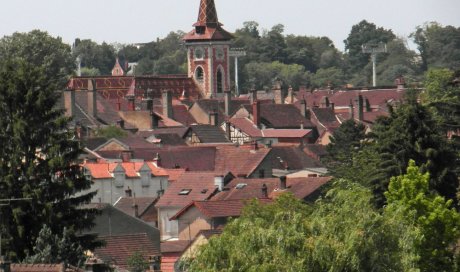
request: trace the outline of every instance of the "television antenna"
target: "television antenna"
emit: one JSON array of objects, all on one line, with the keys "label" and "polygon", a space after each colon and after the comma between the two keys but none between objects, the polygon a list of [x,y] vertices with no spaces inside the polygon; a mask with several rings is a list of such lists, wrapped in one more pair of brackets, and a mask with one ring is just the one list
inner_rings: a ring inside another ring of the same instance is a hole
[{"label": "television antenna", "polygon": [[246,51],[243,49],[245,48],[231,48],[229,51],[229,56],[235,58],[235,95],[238,96],[239,96],[239,92],[238,75],[238,58],[241,57],[246,56]]},{"label": "television antenna", "polygon": [[376,63],[377,55],[380,53],[386,53],[387,49],[386,45],[382,42],[378,43],[379,44],[371,43],[363,44],[362,47],[362,52],[366,54],[370,54],[373,65],[373,87],[377,86],[376,85]]}]

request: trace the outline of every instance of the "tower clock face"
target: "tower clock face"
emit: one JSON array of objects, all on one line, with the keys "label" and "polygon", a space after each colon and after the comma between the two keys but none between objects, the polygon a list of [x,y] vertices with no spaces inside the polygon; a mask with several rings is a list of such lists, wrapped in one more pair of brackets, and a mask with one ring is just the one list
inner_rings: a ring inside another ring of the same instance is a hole
[{"label": "tower clock face", "polygon": [[194,52],[194,58],[198,60],[200,60],[204,58],[204,52],[203,48],[196,48]]},{"label": "tower clock face", "polygon": [[217,48],[216,51],[216,58],[220,60],[222,60],[223,59],[225,54],[224,55],[224,51],[223,48]]}]

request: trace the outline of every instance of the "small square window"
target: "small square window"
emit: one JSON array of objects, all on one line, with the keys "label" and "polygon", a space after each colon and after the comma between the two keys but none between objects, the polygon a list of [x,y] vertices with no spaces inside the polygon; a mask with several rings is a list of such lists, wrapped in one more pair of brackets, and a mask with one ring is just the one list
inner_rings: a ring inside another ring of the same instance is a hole
[{"label": "small square window", "polygon": [[193,189],[183,189],[177,194],[182,195],[188,195],[191,191]]}]

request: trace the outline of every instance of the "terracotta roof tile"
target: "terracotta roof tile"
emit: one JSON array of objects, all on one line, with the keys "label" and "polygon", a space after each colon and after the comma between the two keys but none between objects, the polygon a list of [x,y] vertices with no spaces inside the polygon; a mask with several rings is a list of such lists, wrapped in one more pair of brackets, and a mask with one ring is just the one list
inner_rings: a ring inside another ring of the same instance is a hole
[{"label": "terracotta roof tile", "polygon": [[161,252],[164,253],[169,253],[182,252],[189,246],[190,242],[191,241],[185,240],[178,240],[174,241],[170,241],[162,242],[161,245]]},{"label": "terracotta roof tile", "polygon": [[[311,121],[302,116],[299,110],[295,105],[289,104],[269,104],[263,103],[260,104],[261,118],[262,123],[266,124],[270,128],[275,128],[279,129],[284,128],[299,128],[302,122],[305,128],[313,128],[314,126]],[[252,105],[244,105],[244,107],[252,116]]]},{"label": "terracotta roof tile", "polygon": [[254,172],[255,170],[267,156],[271,150],[267,148],[260,148],[257,150],[253,150],[246,146],[234,147],[236,146],[219,146],[215,149],[217,149],[215,164],[215,171],[221,173],[230,172],[237,176],[248,176]]},{"label": "terracotta roof tile", "polygon": [[318,167],[322,167],[321,162],[317,159],[313,157],[306,155],[301,148],[293,146],[272,146],[268,159],[270,161],[272,169],[285,169],[287,166],[289,170],[300,170],[305,168]]},{"label": "terracotta roof tile", "polygon": [[207,125],[194,125],[190,126],[190,128],[197,136],[200,139],[201,143],[229,143],[230,141],[226,138],[225,133],[219,126]]},{"label": "terracotta roof tile", "polygon": [[64,264],[17,264],[15,263],[10,265],[10,271],[13,272],[64,272],[65,268]]},{"label": "terracotta roof tile", "polygon": [[149,261],[148,257],[154,255],[160,255],[160,249],[155,247],[153,243],[149,239],[146,233],[142,233],[138,234],[117,235],[109,236],[105,236],[99,237],[107,243],[104,247],[97,248],[94,252],[95,256],[103,260],[107,263],[113,264],[116,266],[124,269],[128,268],[127,260],[132,254],[136,252],[140,252],[146,261]]},{"label": "terracotta roof tile", "polygon": [[[243,209],[249,200],[250,199],[234,199],[230,200],[226,200],[206,201],[194,201],[182,209],[169,220],[176,220],[192,207],[196,207],[203,215],[209,218],[228,217],[236,217],[240,216]],[[265,204],[270,203],[273,201],[270,199],[260,199],[260,202]]]},{"label": "terracotta roof tile", "polygon": [[[214,192],[216,188],[214,184],[214,178],[219,175],[219,173],[213,172],[185,172],[178,180],[170,185],[166,190],[164,194],[160,199],[155,206],[158,207],[177,207],[181,208],[185,206],[191,202],[197,200],[205,200],[209,198]],[[180,192],[185,190],[189,190],[189,192],[185,194],[179,194]]]},{"label": "terracotta roof tile", "polygon": [[153,162],[119,162],[121,163],[115,162],[85,162],[83,165],[86,169],[90,171],[92,178],[97,179],[108,179],[113,177],[112,174],[114,169],[120,164],[125,171],[126,177],[131,178],[137,178],[141,177],[138,174],[142,166],[146,163],[149,168],[154,176],[167,176],[167,172],[163,169],[155,166]]},{"label": "terracotta roof tile", "polygon": [[[226,190],[220,192],[213,196],[211,200],[240,200],[242,199],[265,198],[262,192],[262,186],[264,183],[267,187],[268,196],[273,197],[272,193],[279,190],[280,182],[280,178],[252,179],[248,179],[236,178],[225,186]],[[329,181],[332,177],[309,177],[305,178],[287,178],[287,191],[293,193],[296,198],[303,199],[307,197]]]}]

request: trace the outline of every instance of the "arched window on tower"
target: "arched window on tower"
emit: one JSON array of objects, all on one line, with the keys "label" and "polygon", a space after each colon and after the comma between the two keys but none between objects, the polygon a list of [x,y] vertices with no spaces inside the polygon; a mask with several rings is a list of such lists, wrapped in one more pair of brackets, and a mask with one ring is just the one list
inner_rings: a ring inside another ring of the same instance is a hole
[{"label": "arched window on tower", "polygon": [[195,73],[195,78],[198,82],[202,83],[204,78],[204,72],[202,67],[200,66],[196,68]]},{"label": "arched window on tower", "polygon": [[218,68],[216,77],[217,81],[217,93],[223,93],[223,87],[224,89],[223,82],[223,77],[221,69],[219,69]]}]

